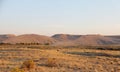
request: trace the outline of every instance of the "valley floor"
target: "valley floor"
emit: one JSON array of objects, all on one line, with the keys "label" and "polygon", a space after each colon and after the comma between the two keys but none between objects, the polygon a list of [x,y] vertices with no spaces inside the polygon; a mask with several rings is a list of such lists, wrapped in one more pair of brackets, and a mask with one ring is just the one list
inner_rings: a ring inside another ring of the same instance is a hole
[{"label": "valley floor", "polygon": [[[1,47],[0,45],[0,72],[11,72],[12,69],[18,67],[20,67],[24,61],[28,60],[32,60],[34,61],[36,66],[35,69],[30,70],[29,72],[120,72],[120,50],[103,50],[91,49],[77,48],[70,48],[54,47],[52,48],[48,46],[23,46],[19,45],[15,46],[9,45],[10,46],[5,45],[7,46],[2,45]],[[50,59],[54,59],[54,62],[50,61],[53,63],[49,63]]]}]

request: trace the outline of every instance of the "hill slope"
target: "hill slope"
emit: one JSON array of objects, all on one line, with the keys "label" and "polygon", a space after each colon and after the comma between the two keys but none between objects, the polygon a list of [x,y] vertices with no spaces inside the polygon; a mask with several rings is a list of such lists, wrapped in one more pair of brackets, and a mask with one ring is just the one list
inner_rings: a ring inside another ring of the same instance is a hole
[{"label": "hill slope", "polygon": [[77,39],[82,35],[76,35],[64,34],[56,34],[51,37],[59,41],[72,41]]},{"label": "hill slope", "polygon": [[84,35],[82,36],[74,42],[78,43],[76,44],[85,45],[102,45],[115,44],[119,44],[115,39],[103,36],[99,35]]},{"label": "hill slope", "polygon": [[118,37],[114,37],[116,38],[106,36],[98,35],[75,35],[61,34],[57,34],[51,37],[53,38],[59,41],[59,42],[56,43],[56,45],[103,45],[116,44],[120,44],[120,38]]},{"label": "hill slope", "polygon": [[5,40],[6,41],[2,41],[5,43],[9,43],[13,44],[20,43],[40,43],[41,44],[50,43],[50,44],[55,42],[55,40],[49,37],[41,35],[31,34],[25,34],[23,35],[17,36],[13,38]]},{"label": "hill slope", "polygon": [[5,35],[0,35],[0,43],[1,43],[5,40],[15,37],[15,35],[11,34],[3,34]]},{"label": "hill slope", "polygon": [[36,43],[43,44],[47,43],[55,45],[107,45],[111,44],[120,45],[120,36],[110,36],[94,35],[78,35],[62,34],[58,34],[54,35],[51,37],[41,35],[33,34],[26,34],[17,36],[13,35],[0,35],[0,42],[3,43],[9,43],[13,44],[20,43]]}]

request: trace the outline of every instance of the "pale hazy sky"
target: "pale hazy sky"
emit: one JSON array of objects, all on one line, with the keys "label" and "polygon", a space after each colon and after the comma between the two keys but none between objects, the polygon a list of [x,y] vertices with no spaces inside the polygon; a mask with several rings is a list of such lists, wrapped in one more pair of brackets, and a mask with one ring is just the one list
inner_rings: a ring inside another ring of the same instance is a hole
[{"label": "pale hazy sky", "polygon": [[28,33],[26,34],[32,33],[46,35],[52,35],[57,33],[78,34],[93,34],[116,35],[120,35],[120,0],[0,0],[0,34],[23,34]]}]

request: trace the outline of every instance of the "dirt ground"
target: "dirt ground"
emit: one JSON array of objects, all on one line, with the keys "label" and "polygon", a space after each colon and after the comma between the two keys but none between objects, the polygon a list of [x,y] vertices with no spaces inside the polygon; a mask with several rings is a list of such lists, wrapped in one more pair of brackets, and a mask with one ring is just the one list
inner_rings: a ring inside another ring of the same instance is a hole
[{"label": "dirt ground", "polygon": [[[17,67],[19,68],[22,64],[24,61],[28,60],[32,60],[34,61],[36,66],[35,69],[30,70],[29,72],[120,72],[120,50],[105,50],[89,49],[85,49],[80,47],[78,48],[66,48],[62,47],[42,46],[31,46],[11,45],[1,45],[0,48],[0,72],[11,72],[12,69]],[[54,59],[55,66],[49,66],[48,63],[49,59]]]}]

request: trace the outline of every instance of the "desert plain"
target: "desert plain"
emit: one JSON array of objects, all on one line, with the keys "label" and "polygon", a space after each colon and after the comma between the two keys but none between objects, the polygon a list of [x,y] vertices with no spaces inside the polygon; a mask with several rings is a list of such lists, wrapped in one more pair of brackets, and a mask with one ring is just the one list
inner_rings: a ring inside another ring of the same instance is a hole
[{"label": "desert plain", "polygon": [[[21,67],[25,61],[27,61],[32,60],[34,63],[33,69],[32,67],[28,70],[24,71],[25,72],[120,72],[120,46],[60,46],[42,45],[0,45],[0,72],[18,72],[16,71],[18,70],[14,71],[14,70],[18,68],[18,69],[21,68]],[[19,72],[23,72],[22,71],[18,71]]]}]

